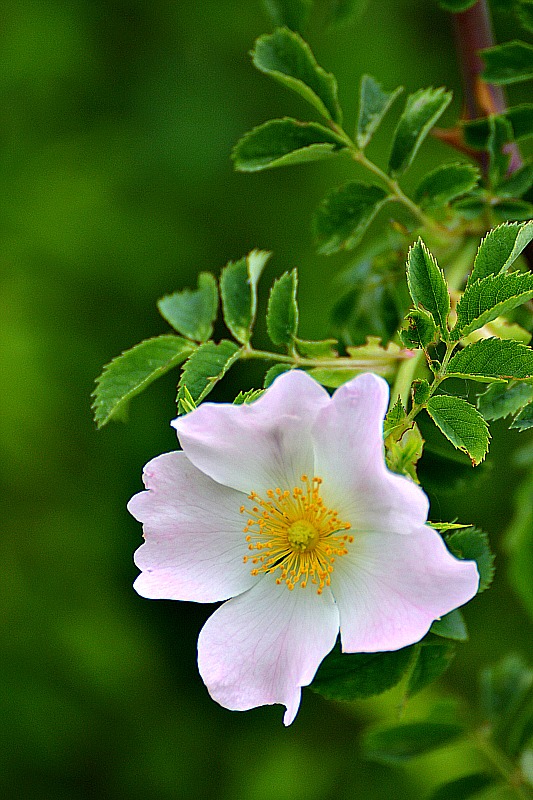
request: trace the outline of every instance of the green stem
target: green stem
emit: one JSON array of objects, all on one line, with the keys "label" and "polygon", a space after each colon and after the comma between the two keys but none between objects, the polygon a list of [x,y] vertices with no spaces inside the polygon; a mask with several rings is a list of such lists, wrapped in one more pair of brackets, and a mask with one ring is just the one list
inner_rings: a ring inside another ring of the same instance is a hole
[{"label": "green stem", "polygon": [[520,771],[506,755],[485,735],[483,731],[472,731],[470,735],[471,740],[476,748],[487,760],[491,765],[497,774],[503,778],[511,791],[521,800],[531,800],[531,793],[523,785],[523,778]]},{"label": "green stem", "polygon": [[410,396],[411,386],[417,370],[423,360],[424,352],[420,349],[413,358],[408,361],[403,362],[397,370],[396,377],[390,393],[390,401],[391,407],[395,404],[398,396],[399,396],[404,407],[407,405]]},{"label": "green stem", "polygon": [[[241,349],[241,359],[254,359],[269,360],[287,364],[298,367],[324,368],[331,369],[370,369],[383,367],[384,362],[378,358],[374,359],[361,359],[346,357],[339,357],[327,359],[316,358],[316,359],[299,356],[297,353],[287,355],[261,350],[257,350],[251,347]],[[399,360],[415,360],[407,351],[400,351],[397,356],[387,354],[387,359],[396,358]]]}]

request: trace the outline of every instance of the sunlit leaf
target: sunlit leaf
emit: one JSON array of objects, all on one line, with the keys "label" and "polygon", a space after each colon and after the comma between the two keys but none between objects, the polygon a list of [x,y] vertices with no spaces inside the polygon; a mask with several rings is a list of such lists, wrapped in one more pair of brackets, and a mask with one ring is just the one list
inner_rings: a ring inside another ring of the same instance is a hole
[{"label": "sunlit leaf", "polygon": [[450,311],[450,299],[446,282],[442,271],[434,258],[420,238],[417,243],[410,248],[407,263],[407,275],[409,290],[414,303],[421,306],[433,316],[435,323],[440,329],[441,335],[445,336],[447,331],[447,318]]},{"label": "sunlit leaf", "polygon": [[244,258],[236,262],[230,262],[222,271],[220,281],[220,287],[224,319],[228,328],[236,339],[243,344],[249,343],[255,319],[257,304],[257,282],[271,254],[265,251],[254,250]]},{"label": "sunlit leaf", "polygon": [[322,69],[318,64],[308,44],[296,33],[286,28],[279,28],[271,34],[261,36],[257,39],[252,55],[253,63],[261,72],[265,73],[300,95],[312,105],[325,117],[337,123],[342,123],[342,114],[337,97],[337,86],[335,77]]},{"label": "sunlit leaf", "polygon": [[436,89],[428,88],[418,91],[408,96],[405,108],[399,121],[394,135],[388,170],[392,176],[397,176],[403,173],[411,164],[419,148],[431,129],[451,102],[452,94],[441,88]]},{"label": "sunlit leaf", "polygon": [[298,307],[296,298],[298,281],[296,268],[290,272],[286,272],[274,282],[270,294],[267,313],[267,326],[268,334],[273,343],[277,345],[292,345],[298,328]]},{"label": "sunlit leaf", "polygon": [[201,272],[198,277],[198,290],[192,290],[186,289],[164,297],[159,300],[157,304],[159,311],[165,320],[182,335],[195,341],[204,342],[211,336],[218,309],[218,290],[216,280],[212,274],[207,272]]},{"label": "sunlit leaf", "polygon": [[141,392],[156,379],[184,361],[197,347],[191,342],[174,335],[163,335],[145,341],[126,351],[105,366],[102,375],[97,379],[93,406],[95,420],[99,428],[106,424],[110,419],[122,417],[130,400]]},{"label": "sunlit leaf", "polygon": [[179,382],[177,400],[179,413],[183,410],[182,405],[182,400],[185,396],[185,388],[189,392],[195,404],[199,404],[209,393],[217,382],[221,379],[232,365],[240,357],[240,350],[234,342],[224,340],[217,344],[211,341],[204,343],[193,353],[185,364]]},{"label": "sunlit leaf", "polygon": [[513,272],[513,273],[490,274],[474,282],[470,280],[457,306],[457,320],[456,325],[452,332],[452,338],[457,340],[482,327],[493,320],[517,307],[533,297],[533,275],[526,273]]},{"label": "sunlit leaf", "polygon": [[244,135],[234,147],[232,155],[236,171],[253,172],[271,168],[313,162],[329,157],[345,148],[346,144],[333,133],[318,123],[305,123],[289,118],[271,120],[255,128]]},{"label": "sunlit leaf", "polygon": [[433,395],[427,403],[427,411],[437,426],[455,447],[470,456],[473,466],[481,463],[488,451],[489,441],[488,424],[475,408],[462,398],[448,395]]},{"label": "sunlit leaf", "polygon": [[371,139],[382,120],[394,101],[403,90],[401,86],[390,92],[385,91],[377,81],[370,75],[363,75],[361,79],[358,119],[357,123],[356,140],[359,148],[364,149]]},{"label": "sunlit leaf", "polygon": [[492,380],[525,379],[533,376],[533,350],[529,347],[513,340],[504,340],[496,338],[490,338],[477,341],[456,352],[449,361],[446,374],[458,377],[490,382]]},{"label": "sunlit leaf", "polygon": [[505,223],[491,230],[484,238],[481,243],[476,256],[473,270],[467,282],[467,286],[473,282],[489,275],[507,271],[533,238],[533,221],[522,224],[518,223]]}]

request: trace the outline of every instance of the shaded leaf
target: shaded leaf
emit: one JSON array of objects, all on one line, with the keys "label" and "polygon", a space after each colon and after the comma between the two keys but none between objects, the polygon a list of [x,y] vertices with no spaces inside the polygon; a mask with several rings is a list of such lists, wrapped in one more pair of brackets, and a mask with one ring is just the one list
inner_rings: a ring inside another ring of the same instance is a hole
[{"label": "shaded leaf", "polygon": [[377,186],[354,181],[329,191],[320,204],[315,213],[313,221],[313,230],[319,253],[327,255],[343,250],[353,249],[360,241],[372,221],[378,212],[390,198],[386,191]]},{"label": "shaded leaf", "polygon": [[475,408],[462,398],[448,395],[435,395],[427,402],[427,411],[437,426],[455,447],[468,455],[474,466],[479,464],[485,458],[489,444],[489,435],[487,423]]},{"label": "shaded leaf", "polygon": [[182,335],[195,341],[204,342],[211,336],[218,309],[218,290],[216,280],[211,273],[203,272],[198,275],[198,290],[187,289],[161,298],[157,304],[159,311],[165,320]]},{"label": "shaded leaf", "polygon": [[292,272],[287,272],[274,282],[269,297],[267,315],[267,325],[268,335],[274,344],[291,346],[298,327],[298,307],[296,298],[297,290],[297,272],[295,268]]},{"label": "shaded leaf", "polygon": [[525,379],[533,376],[533,350],[527,346],[512,340],[503,340],[496,338],[489,338],[480,340],[468,345],[454,354],[448,364],[446,372],[447,375],[483,381],[510,379]]},{"label": "shaded leaf", "polygon": [[394,136],[388,169],[389,174],[397,176],[403,173],[411,164],[420,146],[430,131],[447,107],[453,95],[442,88],[435,89],[427,88],[418,91],[408,96],[405,108],[398,123]]},{"label": "shaded leaf", "polygon": [[527,201],[523,200],[502,200],[492,206],[493,215],[497,221],[507,222],[508,221],[512,222],[517,221],[530,220],[533,215],[533,205]]},{"label": "shaded leaf", "polygon": [[285,26],[290,29],[301,33],[307,24],[312,6],[314,0],[262,0],[262,4],[275,26]]},{"label": "shaded leaf", "polygon": [[330,699],[351,701],[355,699],[369,697],[384,692],[397,684],[406,672],[413,657],[413,647],[407,647],[396,651],[376,653],[342,653],[338,644],[321,664],[311,685],[312,689]]},{"label": "shaded leaf", "polygon": [[291,365],[287,364],[278,363],[269,368],[266,373],[264,379],[263,384],[265,389],[269,387],[278,376],[292,369]]},{"label": "shaded leaf", "polygon": [[513,718],[522,703],[533,687],[533,671],[526,663],[520,655],[512,654],[507,656],[497,663],[482,670],[480,677],[481,701],[482,708],[488,719],[498,725]]},{"label": "shaded leaf", "polygon": [[429,631],[438,636],[456,641],[464,641],[468,640],[468,633],[464,617],[460,609],[455,609],[441,618],[433,623]]},{"label": "shaded leaf", "polygon": [[317,109],[323,116],[337,123],[342,123],[342,114],[337,97],[337,86],[335,77],[322,69],[318,64],[308,44],[296,33],[285,28],[279,28],[274,33],[262,36],[257,39],[252,54],[253,63],[262,72],[272,77],[301,96]]},{"label": "shaded leaf", "polygon": [[489,774],[481,773],[474,773],[476,774],[467,775],[440,786],[431,796],[429,800],[469,800],[477,795],[486,788],[495,784],[495,778]]},{"label": "shaded leaf", "polygon": [[332,24],[341,26],[350,22],[360,16],[368,4],[368,0],[332,0],[329,10],[329,19]]},{"label": "shaded leaf", "polygon": [[489,275],[507,271],[533,238],[533,221],[522,224],[518,223],[505,223],[491,230],[482,240],[475,259],[473,270],[467,281],[467,286],[476,281]]},{"label": "shaded leaf", "polygon": [[523,81],[533,78],[533,46],[520,41],[512,41],[481,50],[480,54],[485,64],[485,68],[481,77],[487,82],[500,85]]},{"label": "shaded leaf", "polygon": [[[505,118],[510,123],[513,137],[513,140],[519,140],[533,135],[533,104],[522,104],[511,108],[497,116]],[[479,149],[485,149],[487,144],[490,133],[490,125],[488,117],[483,117],[476,120],[461,122],[465,142],[468,146]]]},{"label": "shaded leaf", "polygon": [[422,207],[435,207],[444,205],[454,199],[471,191],[475,188],[480,178],[480,170],[470,163],[453,163],[440,165],[425,176],[417,188],[414,198]]},{"label": "shaded leaf", "polygon": [[455,655],[456,646],[453,641],[443,641],[430,636],[416,646],[417,654],[413,669],[406,689],[407,699],[425,688],[442,675],[448,668]]},{"label": "shaded leaf", "polygon": [[433,316],[435,323],[441,330],[441,335],[446,336],[447,332],[447,318],[450,311],[450,299],[446,282],[442,271],[434,258],[420,238],[417,243],[410,248],[407,263],[407,277],[410,294],[416,306],[420,305]]},{"label": "shaded leaf", "polygon": [[520,22],[525,29],[533,34],[533,0],[521,0],[515,10],[516,13]]},{"label": "shaded leaf", "polygon": [[530,403],[523,408],[523,409],[515,418],[510,426],[512,428],[517,429],[522,431],[531,429],[533,426],[533,403]]},{"label": "shaded leaf", "polygon": [[446,542],[448,547],[452,553],[460,558],[468,560],[473,560],[476,562],[480,579],[478,590],[478,594],[483,592],[491,585],[494,574],[494,555],[491,550],[488,535],[480,529],[473,527],[470,527],[455,531],[446,537]]},{"label": "shaded leaf", "polygon": [[495,383],[489,386],[486,392],[478,396],[477,401],[477,407],[481,414],[488,420],[494,420],[504,418],[519,411],[526,405],[533,400],[533,385],[526,382],[519,382],[510,384]]},{"label": "shaded leaf", "polygon": [[162,335],[145,341],[126,351],[105,366],[103,372],[96,382],[93,407],[96,424],[100,428],[111,419],[123,416],[129,401],[144,390],[148,385],[174,367],[180,364],[194,351],[196,346],[183,338],[172,335]]},{"label": "shaded leaf", "polygon": [[520,197],[528,191],[533,185],[533,164],[526,164],[509,176],[504,178],[497,188],[497,192],[500,197],[507,198],[516,198]]},{"label": "shaded leaf", "polygon": [[457,305],[457,321],[452,333],[452,338],[456,340],[482,327],[489,322],[517,307],[533,297],[533,274],[514,272],[510,273],[490,274],[476,281],[469,281],[465,291]]},{"label": "shaded leaf", "polygon": [[312,162],[330,157],[347,146],[334,133],[317,123],[305,123],[289,118],[271,120],[255,128],[244,135],[235,146],[232,153],[235,169],[244,172],[253,172],[276,167]]},{"label": "shaded leaf", "polygon": [[391,727],[372,730],[364,736],[362,744],[363,754],[367,759],[384,763],[400,763],[448,744],[464,734],[464,727],[459,724],[427,721],[407,723]]},{"label": "shaded leaf", "polygon": [[489,156],[488,178],[490,186],[496,186],[507,173],[511,157],[505,146],[509,142],[513,140],[513,131],[510,123],[505,117],[491,116],[488,118],[489,124],[489,135],[487,143],[487,148]]},{"label": "shaded leaf", "polygon": [[514,514],[506,533],[505,544],[508,555],[508,569],[510,582],[512,587],[522,602],[529,615],[533,620],[533,504],[530,500],[533,496],[533,472],[528,477],[519,488],[514,499]]},{"label": "shaded leaf", "polygon": [[271,254],[265,251],[253,250],[245,257],[236,262],[230,262],[222,271],[220,279],[220,287],[224,319],[228,328],[236,339],[243,344],[249,344],[255,319],[257,304],[257,284],[261,274]]},{"label": "shaded leaf", "polygon": [[478,0],[437,0],[439,6],[444,9],[453,12],[457,13],[462,12],[472,7]]},{"label": "shaded leaf", "polygon": [[225,374],[232,365],[240,356],[240,350],[234,342],[224,340],[217,344],[211,341],[204,343],[193,353],[185,364],[179,382],[177,400],[179,413],[184,409],[181,402],[186,398],[186,389],[197,406],[207,396],[214,386]]},{"label": "shaded leaf", "polygon": [[371,139],[383,118],[396,98],[403,91],[403,87],[399,87],[390,92],[385,91],[373,77],[365,74],[361,77],[359,110],[356,133],[356,140],[360,149],[364,149]]},{"label": "shaded leaf", "polygon": [[303,357],[310,358],[334,358],[339,355],[336,349],[335,349],[338,344],[337,339],[329,339],[316,341],[304,340],[295,337],[294,342],[298,351]]}]

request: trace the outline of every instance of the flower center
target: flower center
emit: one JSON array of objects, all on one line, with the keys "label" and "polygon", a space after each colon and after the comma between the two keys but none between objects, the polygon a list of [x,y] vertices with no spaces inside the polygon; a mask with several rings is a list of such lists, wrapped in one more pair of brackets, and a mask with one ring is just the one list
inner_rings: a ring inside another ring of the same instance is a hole
[{"label": "flower center", "polygon": [[346,546],[353,541],[353,536],[343,533],[352,526],[339,520],[338,512],[325,506],[320,494],[321,478],[301,475],[303,487],[297,486],[290,491],[279,488],[266,490],[266,500],[253,491],[247,498],[254,504],[251,508],[241,506],[240,511],[249,515],[244,530],[250,553],[244,557],[244,563],[253,563],[252,575],[267,574],[280,570],[276,582],[279,586],[284,582],[290,591],[299,583],[302,588],[306,587],[309,580],[317,587],[317,593],[321,594],[324,587],[330,585],[336,557],[346,555],[348,551]]}]

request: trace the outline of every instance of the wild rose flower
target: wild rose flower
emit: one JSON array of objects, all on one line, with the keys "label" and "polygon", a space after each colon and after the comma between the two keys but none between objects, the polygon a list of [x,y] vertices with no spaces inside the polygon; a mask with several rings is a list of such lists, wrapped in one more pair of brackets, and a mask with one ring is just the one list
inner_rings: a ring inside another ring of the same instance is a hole
[{"label": "wild rose flower", "polygon": [[332,397],[305,372],[293,371],[281,375],[259,399],[249,405],[207,404],[173,422],[183,450],[158,456],[144,468],[146,490],[132,497],[128,509],[144,526],[145,543],[136,551],[135,562],[142,571],[134,586],[143,597],[204,602],[227,600],[206,622],[198,638],[198,669],[212,697],[223,706],[236,711],[276,702],[286,706],[284,724],[291,724],[299,707],[302,686],[308,685],[339,635],[344,653],[396,650],[421,640],[435,620],[475,596],[479,580],[475,562],[458,560],[448,552],[440,535],[426,524],[429,503],[422,489],[408,479],[390,472],[384,462],[382,425],[388,402],[387,382],[372,374],[362,374],[339,388]]}]

